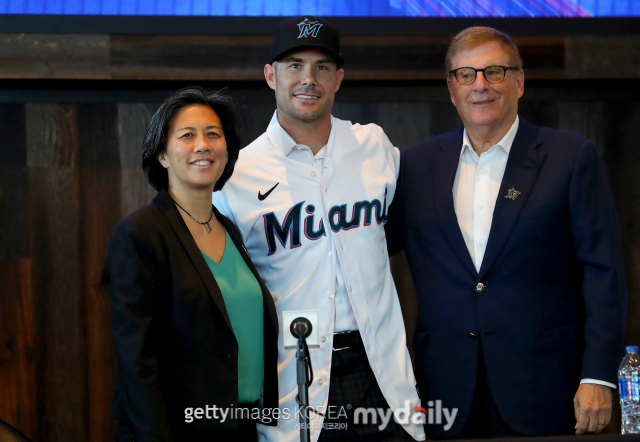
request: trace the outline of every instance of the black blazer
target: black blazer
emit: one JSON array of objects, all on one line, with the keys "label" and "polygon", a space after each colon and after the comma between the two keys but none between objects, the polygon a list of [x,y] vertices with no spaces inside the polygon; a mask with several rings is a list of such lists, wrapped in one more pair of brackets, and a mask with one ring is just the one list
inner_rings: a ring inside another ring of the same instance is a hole
[{"label": "black blazer", "polygon": [[[476,271],[460,230],[454,207],[452,190],[463,139],[462,130],[438,136],[403,151],[398,184],[386,227],[389,252],[394,253],[405,247],[416,288],[418,309],[414,346],[416,376],[423,402],[441,400],[441,407],[458,408],[458,415],[449,431],[437,424],[425,425],[429,435],[449,439],[464,428],[473,402],[479,356],[484,358],[490,388],[503,420],[513,430],[524,435],[545,435],[571,432],[575,423],[572,401],[581,379],[590,378],[614,383],[623,348],[626,292],[620,236],[613,198],[600,154],[592,142],[573,133],[534,126],[521,119],[508,159],[494,211],[490,233],[480,271]],[[505,198],[511,189],[521,192],[515,199]]]},{"label": "black blazer", "polygon": [[[150,204],[123,219],[112,232],[109,248],[109,267],[112,301],[112,330],[120,372],[120,378],[114,406],[114,418],[130,423],[136,441],[167,441],[180,440],[181,431],[198,430],[230,430],[238,427],[238,420],[194,419],[193,423],[185,423],[185,408],[228,407],[238,404],[237,344],[220,289],[208,266],[169,194],[162,189]],[[236,226],[214,208],[215,216],[223,225],[261,286],[264,304],[264,378],[263,407],[272,409],[278,407],[277,357],[278,320],[272,297],[253,265]]]}]

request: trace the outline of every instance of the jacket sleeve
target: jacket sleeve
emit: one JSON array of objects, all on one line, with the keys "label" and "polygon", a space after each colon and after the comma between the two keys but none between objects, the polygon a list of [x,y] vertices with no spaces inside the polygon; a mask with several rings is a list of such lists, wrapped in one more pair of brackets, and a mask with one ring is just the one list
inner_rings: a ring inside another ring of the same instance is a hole
[{"label": "jacket sleeve", "polygon": [[119,397],[132,428],[135,442],[172,442],[165,401],[158,382],[158,363],[153,350],[153,339],[154,319],[157,315],[158,307],[157,295],[160,280],[157,261],[148,242],[144,238],[144,230],[130,218],[125,218],[115,229],[111,237],[109,248],[109,268],[111,285],[112,311],[112,330],[117,358],[119,363],[120,385]]},{"label": "jacket sleeve", "polygon": [[572,174],[569,195],[572,235],[577,259],[583,269],[582,291],[585,307],[585,348],[583,358],[581,377],[600,380],[616,384],[617,369],[622,355],[626,313],[626,287],[619,229],[614,202],[604,164],[596,147],[592,142],[588,141],[580,148]]}]

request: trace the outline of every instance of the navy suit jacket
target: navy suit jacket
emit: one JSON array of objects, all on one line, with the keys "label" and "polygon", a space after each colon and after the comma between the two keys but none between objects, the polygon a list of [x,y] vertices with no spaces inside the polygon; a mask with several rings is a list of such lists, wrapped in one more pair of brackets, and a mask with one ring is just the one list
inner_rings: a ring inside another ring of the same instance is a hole
[{"label": "navy suit jacket", "polygon": [[[522,119],[511,149],[495,207],[490,234],[480,271],[475,269],[458,224],[453,202],[452,188],[462,146],[463,129],[431,139],[403,151],[397,189],[386,226],[390,255],[405,249],[416,287],[418,310],[414,342],[416,375],[423,402],[441,400],[443,407],[460,409],[453,427],[445,432],[442,425],[425,425],[428,435],[453,438],[465,425],[473,402],[479,354],[484,357],[489,384],[502,418],[511,429],[526,436],[569,433],[575,424],[572,401],[581,379],[590,378],[616,383],[617,369],[622,356],[626,297],[618,222],[605,168],[595,144],[573,133],[533,126]],[[515,200],[504,198],[512,188],[522,193]],[[485,286],[482,291],[475,291],[479,282]]]}]

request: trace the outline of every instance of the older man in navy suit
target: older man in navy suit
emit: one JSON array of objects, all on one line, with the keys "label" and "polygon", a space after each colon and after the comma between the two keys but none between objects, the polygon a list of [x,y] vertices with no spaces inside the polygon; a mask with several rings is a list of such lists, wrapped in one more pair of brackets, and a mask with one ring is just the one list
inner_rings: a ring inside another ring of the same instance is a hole
[{"label": "older man in navy suit", "polygon": [[601,157],[594,143],[573,133],[534,126],[518,116],[518,101],[524,91],[524,74],[518,49],[508,36],[492,28],[473,27],[455,36],[446,58],[449,93],[465,128],[430,139],[403,152],[396,196],[390,209],[387,236],[390,255],[405,248],[415,284],[419,306],[414,344],[416,375],[424,405],[458,409],[457,419],[450,429],[432,422],[425,425],[429,435],[441,438],[489,437],[600,432],[609,422],[623,340],[626,299],[620,238],[614,203]]}]

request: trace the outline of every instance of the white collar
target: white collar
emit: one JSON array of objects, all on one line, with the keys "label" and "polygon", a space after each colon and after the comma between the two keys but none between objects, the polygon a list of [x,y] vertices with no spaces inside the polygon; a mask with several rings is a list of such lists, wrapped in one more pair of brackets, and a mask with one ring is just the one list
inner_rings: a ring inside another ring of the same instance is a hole
[{"label": "white collar", "polygon": [[[507,154],[509,154],[519,126],[519,116],[517,115],[515,120],[508,132],[505,135],[496,145],[491,147],[489,150],[493,147],[498,146],[502,147]],[[465,127],[463,134],[463,143],[460,154],[461,155],[463,154],[466,148],[473,150],[472,146]]]},{"label": "white collar", "polygon": [[[273,147],[284,156],[288,156],[292,149],[299,144],[282,128],[278,121],[278,112],[276,109],[266,131],[268,137]],[[330,139],[335,127],[334,122],[334,117],[331,115],[331,132],[329,138]]]}]

